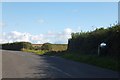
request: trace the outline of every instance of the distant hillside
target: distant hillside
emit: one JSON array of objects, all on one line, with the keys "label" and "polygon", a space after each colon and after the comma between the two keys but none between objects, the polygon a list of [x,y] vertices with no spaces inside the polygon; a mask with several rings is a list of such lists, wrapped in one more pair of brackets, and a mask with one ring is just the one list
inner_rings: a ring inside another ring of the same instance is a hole
[{"label": "distant hillside", "polygon": [[[67,44],[51,44],[52,48],[52,51],[60,51],[67,50]],[[38,48],[36,49],[41,49],[41,48],[43,44],[32,44],[32,46]]]},{"label": "distant hillside", "polygon": [[35,47],[40,47],[44,44],[32,44],[33,47],[37,46]]},{"label": "distant hillside", "polygon": [[67,50],[67,44],[52,44],[52,51],[62,51]]},{"label": "distant hillside", "polygon": [[[43,44],[32,44],[29,42],[15,42],[11,43],[8,43],[2,44],[2,48],[1,46],[2,49],[11,50],[16,50],[29,49],[33,49],[40,50]],[[67,49],[67,44],[51,44],[52,48],[52,51],[62,51]]]}]

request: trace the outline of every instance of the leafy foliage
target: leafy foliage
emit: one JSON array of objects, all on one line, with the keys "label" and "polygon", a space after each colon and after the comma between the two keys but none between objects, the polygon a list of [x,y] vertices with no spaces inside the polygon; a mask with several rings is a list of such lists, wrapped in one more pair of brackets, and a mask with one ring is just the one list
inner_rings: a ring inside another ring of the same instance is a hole
[{"label": "leafy foliage", "polygon": [[41,50],[46,50],[51,51],[52,49],[51,43],[45,43],[41,46]]},{"label": "leafy foliage", "polygon": [[102,28],[100,28],[90,32],[86,32],[74,33],[70,34],[73,36],[71,37],[73,38],[69,39],[68,44],[68,49],[69,51],[73,51],[89,54],[97,54],[98,46],[103,42],[105,42],[107,45],[107,53],[105,53],[112,56],[114,55],[118,56],[118,55],[120,52],[120,39],[119,41],[120,37],[120,25],[117,25],[110,27],[106,29]]},{"label": "leafy foliage", "polygon": [[23,49],[32,49],[32,44],[29,42],[13,42],[15,43],[10,43],[2,44],[2,49],[11,50],[18,50],[19,51]]}]

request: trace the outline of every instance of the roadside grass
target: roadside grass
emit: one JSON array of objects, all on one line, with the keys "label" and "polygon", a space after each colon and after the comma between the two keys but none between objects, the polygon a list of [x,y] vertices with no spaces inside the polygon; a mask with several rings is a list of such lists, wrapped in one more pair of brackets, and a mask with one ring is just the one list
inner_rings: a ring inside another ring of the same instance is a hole
[{"label": "roadside grass", "polygon": [[25,49],[21,51],[26,52],[31,52],[39,55],[43,55],[47,52],[49,51],[45,50],[33,50]]},{"label": "roadside grass", "polygon": [[93,55],[89,55],[85,54],[87,55],[83,54],[79,54],[81,55],[70,53],[72,54],[67,53],[65,54],[59,55],[63,58],[64,58],[79,62],[90,64],[104,68],[111,69],[111,70],[120,71],[118,68],[120,67],[119,62],[117,58],[112,58],[108,56],[101,56]]},{"label": "roadside grass", "polygon": [[99,56],[95,55],[81,54],[76,53],[72,52],[64,51],[49,51],[45,50],[47,51],[43,50],[30,50],[26,49],[22,51],[26,52],[30,52],[40,55],[41,55],[56,56],[71,60],[79,62],[86,63],[92,65],[94,65],[100,67],[105,68],[116,71],[120,71],[120,68],[119,70],[120,66],[120,59],[114,57],[106,56]]},{"label": "roadside grass", "polygon": [[86,63],[92,65],[94,65],[100,67],[105,68],[116,71],[120,71],[119,67],[120,69],[120,59],[116,58],[117,57],[103,56],[94,55],[84,54],[80,54],[72,52],[66,51],[60,51],[56,52],[54,51],[50,51],[52,52],[46,52],[48,53],[45,55],[51,56],[56,56],[71,60],[79,62]]}]

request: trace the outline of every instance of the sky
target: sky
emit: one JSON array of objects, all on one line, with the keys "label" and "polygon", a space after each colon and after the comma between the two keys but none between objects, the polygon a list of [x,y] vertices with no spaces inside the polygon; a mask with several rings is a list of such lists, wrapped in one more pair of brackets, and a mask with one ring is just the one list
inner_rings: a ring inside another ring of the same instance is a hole
[{"label": "sky", "polygon": [[0,39],[0,43],[14,42],[19,41],[26,41],[30,42],[34,44],[42,44],[47,42],[59,44],[67,44],[69,38],[71,38],[71,34],[72,32],[91,31],[96,30],[94,29],[102,27],[106,28],[110,26],[110,24],[116,23],[117,20],[118,22],[118,3],[116,2],[2,2],[4,3],[0,3],[0,9],[2,4],[2,13],[0,11],[0,13],[2,16],[2,20],[0,20],[0,25],[2,28],[2,39]]}]

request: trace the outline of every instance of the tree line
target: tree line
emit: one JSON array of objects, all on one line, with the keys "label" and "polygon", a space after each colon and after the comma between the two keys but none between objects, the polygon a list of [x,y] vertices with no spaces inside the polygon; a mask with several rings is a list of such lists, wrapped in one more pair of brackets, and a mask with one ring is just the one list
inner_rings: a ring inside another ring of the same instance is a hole
[{"label": "tree line", "polygon": [[105,54],[110,55],[111,55],[111,56],[120,54],[120,39],[119,41],[120,37],[120,25],[115,25],[106,29],[102,28],[97,29],[99,28],[95,29],[97,30],[86,32],[81,32],[73,33],[70,35],[73,37],[68,40],[68,51],[79,52],[77,53],[92,54],[97,54],[98,52],[98,48],[100,44],[104,42],[105,43],[107,44],[106,50],[107,48],[107,53]]}]

